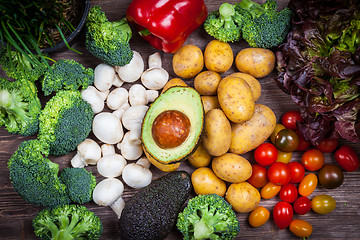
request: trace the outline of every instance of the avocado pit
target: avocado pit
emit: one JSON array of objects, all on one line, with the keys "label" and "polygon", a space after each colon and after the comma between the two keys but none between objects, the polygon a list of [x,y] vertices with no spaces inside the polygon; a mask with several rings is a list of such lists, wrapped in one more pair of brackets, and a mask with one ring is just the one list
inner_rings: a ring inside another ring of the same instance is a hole
[{"label": "avocado pit", "polygon": [[159,147],[163,149],[174,148],[181,145],[185,141],[189,134],[191,124],[189,118],[185,114],[180,111],[176,110],[166,110],[158,115],[155,119],[152,125],[152,135],[155,142]]}]

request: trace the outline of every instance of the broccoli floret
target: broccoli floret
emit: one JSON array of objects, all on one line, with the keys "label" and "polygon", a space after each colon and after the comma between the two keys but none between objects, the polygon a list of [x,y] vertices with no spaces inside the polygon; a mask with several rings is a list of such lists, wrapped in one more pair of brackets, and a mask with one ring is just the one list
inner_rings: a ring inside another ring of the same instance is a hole
[{"label": "broccoli floret", "polygon": [[58,164],[52,162],[47,158],[48,154],[47,146],[42,143],[39,140],[35,139],[22,142],[18,148],[11,157],[8,162],[8,166],[10,173],[10,179],[14,189],[25,201],[39,206],[52,207],[63,204],[69,204],[70,200],[66,192],[66,186],[58,180],[58,176],[59,168]]},{"label": "broccoli floret", "polygon": [[224,42],[232,42],[240,40],[241,36],[241,29],[244,19],[244,15],[238,14],[235,10],[235,6],[228,3],[223,3],[220,7],[218,11],[211,12],[208,16],[204,23],[204,28],[207,33],[217,39]]},{"label": "broccoli floret", "polygon": [[129,63],[133,56],[133,51],[131,50],[129,42],[132,36],[132,32],[130,27],[127,22],[126,18],[122,18],[122,19],[118,21],[110,22],[107,18],[104,12],[102,11],[100,6],[95,6],[91,8],[86,21],[86,42],[85,42],[87,50],[93,55],[105,63],[112,66],[123,66]]},{"label": "broccoli floret", "polygon": [[82,240],[80,239],[92,240],[99,239],[103,231],[103,227],[99,217],[95,215],[95,213],[89,210],[85,206],[79,205],[62,205],[52,209],[42,209],[33,219],[33,227],[36,236],[43,240],[68,240],[73,239]]},{"label": "broccoli floret", "polygon": [[72,59],[61,59],[56,62],[45,72],[44,76],[41,81],[42,89],[45,96],[47,96],[54,92],[57,92],[61,90],[79,90],[86,89],[89,85],[93,84],[94,78],[94,70],[91,68],[86,68],[80,63]]},{"label": "broccoli floret", "polygon": [[20,79],[15,81],[11,81],[5,78],[0,78],[0,126],[5,126],[6,130],[10,133],[15,134],[19,134],[25,136],[29,136],[34,134],[38,132],[39,117],[41,109],[41,104],[39,99],[37,95],[37,89],[34,83],[25,79]]},{"label": "broccoli floret", "polygon": [[92,193],[96,185],[96,180],[94,175],[90,172],[83,168],[64,168],[61,172],[59,176],[60,181],[66,185],[67,193],[72,201],[72,202],[81,204],[89,202],[92,200]]},{"label": "broccoli floret", "polygon": [[285,8],[278,12],[277,9],[277,2],[274,0],[268,0],[263,4],[261,5],[251,0],[243,0],[235,5],[235,10],[240,14],[246,12],[252,16],[247,19],[243,25],[242,30],[242,38],[248,42],[251,47],[270,48],[275,47],[281,44],[285,39],[290,29],[291,25],[292,12],[289,8]]},{"label": "broccoli floret", "polygon": [[77,145],[86,139],[90,132],[92,127],[92,122],[94,113],[93,112],[90,104],[82,99],[80,91],[61,90],[47,102],[39,117],[39,130],[38,139],[44,143],[49,145],[50,153],[54,156],[62,156],[76,149]]},{"label": "broccoli floret", "polygon": [[177,223],[177,227],[183,235],[184,240],[202,239],[223,240],[227,240],[234,239],[240,230],[240,225],[235,213],[232,209],[231,205],[221,196],[214,194],[209,194],[207,195],[199,195],[189,200],[187,205],[182,212],[179,213]]}]

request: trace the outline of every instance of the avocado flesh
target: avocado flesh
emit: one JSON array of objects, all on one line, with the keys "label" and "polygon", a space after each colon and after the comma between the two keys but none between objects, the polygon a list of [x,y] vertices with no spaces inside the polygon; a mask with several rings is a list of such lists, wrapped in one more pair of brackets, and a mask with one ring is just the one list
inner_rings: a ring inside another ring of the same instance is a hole
[{"label": "avocado flesh", "polygon": [[[190,87],[182,86],[178,86],[170,88],[159,96],[149,108],[144,118],[142,125],[142,137],[141,135],[144,150],[150,157],[163,164],[171,164],[179,162],[186,159],[186,157],[193,153],[200,141],[200,138],[203,131],[204,119],[204,110],[200,95],[196,90]],[[152,136],[152,125],[156,117],[161,113],[168,110],[177,110],[185,114],[190,119],[190,129],[189,134],[183,143],[176,147],[164,149],[158,146]]]}]

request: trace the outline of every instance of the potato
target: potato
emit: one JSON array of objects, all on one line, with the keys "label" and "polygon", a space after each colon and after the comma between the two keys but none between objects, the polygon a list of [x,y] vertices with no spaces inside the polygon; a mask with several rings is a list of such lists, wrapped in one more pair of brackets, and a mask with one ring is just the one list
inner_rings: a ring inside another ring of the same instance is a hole
[{"label": "potato", "polygon": [[233,64],[234,58],[233,52],[231,48],[230,44],[216,40],[211,40],[207,45],[204,52],[204,56],[205,66],[208,70],[223,73],[229,70]]},{"label": "potato", "polygon": [[241,78],[228,76],[222,79],[219,84],[217,94],[218,92],[218,100],[221,107],[225,114],[229,119],[231,121],[235,123],[240,123],[249,120],[253,116],[255,107],[255,103],[250,86],[246,81]]},{"label": "potato", "polygon": [[239,155],[232,153],[225,153],[225,154],[214,158],[212,162],[212,168],[215,174],[221,179],[227,182],[233,183],[237,183],[246,181],[251,176],[252,172],[252,167],[249,161],[243,157]]},{"label": "potato", "polygon": [[161,93],[165,92],[168,88],[175,86],[188,86],[182,79],[178,78],[173,78],[169,80],[165,85],[161,92]]},{"label": "potato", "polygon": [[220,110],[220,107],[217,96],[201,96],[202,101],[203,103],[205,115],[209,110],[219,108]]},{"label": "potato", "polygon": [[260,48],[245,48],[240,51],[236,56],[235,61],[236,68],[241,72],[247,73],[251,75],[256,78],[261,78],[271,73],[275,66],[275,54],[271,50]]},{"label": "potato", "polygon": [[200,167],[195,170],[191,175],[191,179],[194,190],[197,195],[213,194],[211,193],[213,193],[223,197],[225,195],[226,191],[226,185],[224,181],[217,177],[211,169],[207,167]]},{"label": "potato", "polygon": [[239,77],[246,81],[249,85],[251,89],[253,96],[254,101],[256,101],[260,98],[261,94],[261,85],[259,81],[254,77],[249,74],[245,73],[237,72],[229,75],[230,76]]},{"label": "potato", "polygon": [[262,143],[270,136],[274,129],[276,124],[276,117],[273,111],[268,107],[264,105],[260,104],[255,104],[255,112],[253,116],[250,120],[242,123],[232,123],[231,143],[229,151],[230,152],[238,154],[243,154],[248,152],[256,148]]},{"label": "potato", "polygon": [[201,95],[216,95],[218,85],[222,78],[221,77],[219,73],[212,71],[203,71],[196,76],[194,80],[194,87],[200,94]]},{"label": "potato", "polygon": [[205,148],[202,142],[200,144],[194,153],[188,157],[188,160],[192,166],[196,167],[196,168],[208,166],[210,163],[212,159],[212,157],[209,153]]},{"label": "potato", "polygon": [[261,197],[259,191],[249,183],[247,182],[243,182],[239,183],[234,183],[229,186],[225,196],[225,198],[233,208],[234,211],[240,213],[246,213],[250,212],[256,208],[259,204]]},{"label": "potato", "polygon": [[204,136],[202,141],[205,148],[212,156],[219,156],[225,154],[229,149],[231,141],[231,125],[229,121],[221,109],[212,109],[206,113],[205,117]]},{"label": "potato", "polygon": [[204,57],[201,49],[198,47],[194,45],[189,44],[181,47],[173,56],[172,63],[175,74],[183,78],[191,78],[195,76],[200,72],[201,72],[204,66]]}]

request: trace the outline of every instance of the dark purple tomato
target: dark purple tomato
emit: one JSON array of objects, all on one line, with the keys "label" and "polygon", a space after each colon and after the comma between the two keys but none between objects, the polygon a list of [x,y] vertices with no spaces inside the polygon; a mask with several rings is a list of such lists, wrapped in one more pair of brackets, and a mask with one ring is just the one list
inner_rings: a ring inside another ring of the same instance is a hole
[{"label": "dark purple tomato", "polygon": [[296,151],[297,147],[298,149],[299,140],[298,136],[293,130],[287,129],[281,129],[277,134],[275,138],[275,145],[278,150],[285,152],[291,152]]},{"label": "dark purple tomato", "polygon": [[344,176],[343,172],[340,168],[335,165],[331,164],[325,164],[320,170],[318,175],[319,183],[326,188],[331,189],[337,188],[337,187],[341,186],[344,180]]}]

